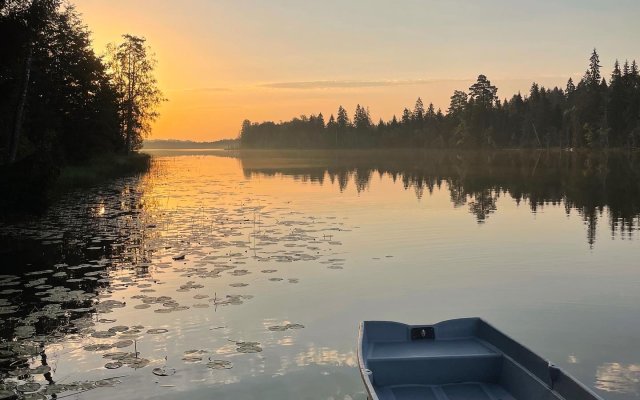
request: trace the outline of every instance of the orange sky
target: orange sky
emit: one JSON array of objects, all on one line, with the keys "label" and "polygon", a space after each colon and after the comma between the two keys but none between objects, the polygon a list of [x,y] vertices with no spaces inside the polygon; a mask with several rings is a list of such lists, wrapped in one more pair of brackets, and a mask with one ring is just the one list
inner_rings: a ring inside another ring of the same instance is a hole
[{"label": "orange sky", "polygon": [[584,0],[521,2],[494,0],[479,2],[464,0],[439,1],[405,0],[394,2],[363,0],[310,2],[289,0],[187,0],[180,2],[165,0],[76,0],[76,6],[93,32],[94,45],[100,53],[107,43],[117,41],[122,33],[144,36],[155,52],[159,63],[157,73],[160,85],[169,101],[160,107],[161,116],[154,126],[152,139],[176,138],[205,141],[236,137],[242,121],[285,120],[297,115],[322,112],[327,118],[342,103],[352,115],[357,103],[369,106],[374,120],[400,115],[404,107],[412,108],[417,96],[445,110],[454,89],[466,90],[479,73],[486,74],[498,88],[500,97],[509,97],[517,91],[527,92],[533,80],[545,86],[564,85],[569,76],[580,77],[593,47],[598,47],[606,77],[615,58],[640,58],[635,40],[640,30],[633,16],[640,15],[640,1],[620,0],[613,4]]}]

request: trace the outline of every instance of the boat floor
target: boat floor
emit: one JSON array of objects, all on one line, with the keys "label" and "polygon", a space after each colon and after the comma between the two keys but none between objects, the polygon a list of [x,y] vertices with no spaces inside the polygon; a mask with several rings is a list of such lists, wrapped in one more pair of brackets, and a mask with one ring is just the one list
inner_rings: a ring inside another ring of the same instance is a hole
[{"label": "boat floor", "polygon": [[479,383],[464,383],[462,384],[432,385],[398,385],[394,386],[378,387],[377,390],[381,398],[393,400],[517,400],[500,386],[495,384]]}]

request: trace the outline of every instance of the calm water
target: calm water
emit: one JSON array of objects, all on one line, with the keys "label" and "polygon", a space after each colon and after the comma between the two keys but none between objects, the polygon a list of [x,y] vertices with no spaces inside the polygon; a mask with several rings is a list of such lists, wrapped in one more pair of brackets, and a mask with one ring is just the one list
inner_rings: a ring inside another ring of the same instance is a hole
[{"label": "calm water", "polygon": [[640,399],[640,219],[640,159],[639,155],[510,152],[478,154],[387,152],[258,152],[239,154],[219,152],[157,151],[151,173],[67,195],[40,219],[12,225],[1,225],[0,326],[0,369],[5,377],[2,389],[32,392],[27,398],[109,399],[113,398],[266,399],[365,399],[356,364],[355,341],[359,320],[384,319],[421,324],[465,316],[481,316],[574,375],[607,399]]}]

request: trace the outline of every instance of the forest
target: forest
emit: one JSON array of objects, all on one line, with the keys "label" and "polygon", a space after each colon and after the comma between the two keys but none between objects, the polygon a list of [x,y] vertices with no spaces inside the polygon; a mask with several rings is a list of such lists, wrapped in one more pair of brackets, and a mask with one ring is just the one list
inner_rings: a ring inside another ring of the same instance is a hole
[{"label": "forest", "polygon": [[[150,123],[157,118],[156,106],[164,100],[154,76],[155,60],[144,38],[123,34],[121,43],[109,45],[104,55],[97,54],[92,46],[90,31],[73,6],[61,0],[0,0],[0,94],[0,190],[12,194],[17,203],[42,200],[65,166],[91,165],[93,159],[111,154],[129,155],[141,148],[143,137],[150,132]],[[3,196],[2,202],[12,202]]]},{"label": "forest", "polygon": [[497,94],[498,90],[485,75],[479,75],[476,82],[465,91],[456,90],[451,97],[449,108],[444,112],[430,104],[426,108],[422,99],[418,98],[413,108],[404,108],[401,114],[388,121],[373,122],[368,107],[357,105],[353,116],[342,106],[326,120],[322,113],[296,117],[289,121],[252,123],[248,120],[243,121],[239,137],[243,148],[460,148],[464,149],[493,148],[635,148],[640,145],[640,75],[636,61],[620,63],[616,61],[609,79],[603,76],[598,53],[595,48],[589,59],[589,65],[581,80],[576,83],[571,77],[564,88],[555,87],[551,89],[533,83],[528,94],[517,93],[509,99],[500,100]]}]

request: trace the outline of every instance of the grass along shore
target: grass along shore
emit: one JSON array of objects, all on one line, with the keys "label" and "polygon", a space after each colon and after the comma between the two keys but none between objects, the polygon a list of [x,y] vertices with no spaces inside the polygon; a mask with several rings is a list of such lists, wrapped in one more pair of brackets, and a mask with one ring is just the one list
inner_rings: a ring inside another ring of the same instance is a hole
[{"label": "grass along shore", "polygon": [[96,157],[81,165],[69,165],[62,168],[59,176],[54,186],[54,192],[63,192],[70,189],[90,186],[120,177],[134,175],[148,171],[151,165],[151,155],[144,153],[134,153],[127,155],[120,155],[112,154]]}]

